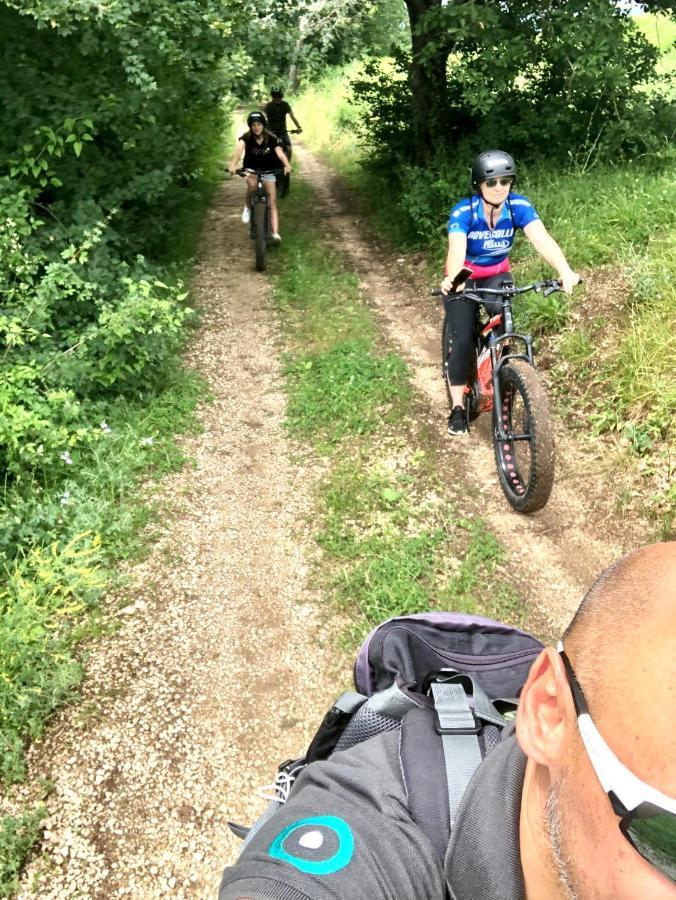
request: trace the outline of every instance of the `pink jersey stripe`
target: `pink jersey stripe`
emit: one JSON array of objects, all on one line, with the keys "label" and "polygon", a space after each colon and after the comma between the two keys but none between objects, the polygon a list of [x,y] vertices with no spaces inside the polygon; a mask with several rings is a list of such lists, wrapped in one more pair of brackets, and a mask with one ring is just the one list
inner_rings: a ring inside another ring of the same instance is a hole
[{"label": "pink jersey stripe", "polygon": [[502,261],[492,265],[478,265],[465,259],[464,265],[468,268],[472,270],[472,277],[478,279],[491,277],[511,271],[509,259],[505,259]]}]

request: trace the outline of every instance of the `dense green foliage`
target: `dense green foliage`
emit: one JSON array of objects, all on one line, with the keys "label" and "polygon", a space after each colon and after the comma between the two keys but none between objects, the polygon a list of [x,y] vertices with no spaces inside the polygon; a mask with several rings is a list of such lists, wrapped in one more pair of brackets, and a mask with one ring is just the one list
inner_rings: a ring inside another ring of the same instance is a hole
[{"label": "dense green foliage", "polygon": [[288,90],[295,90],[300,83],[308,84],[321,75],[326,66],[338,65],[371,52],[379,55],[388,51],[392,43],[404,43],[408,37],[403,21],[403,5],[400,0],[230,0],[226,4],[232,24],[227,56],[233,69],[232,88],[239,97],[266,96],[271,84],[278,84]]},{"label": "dense green foliage", "polygon": [[[412,53],[399,52],[395,58],[398,71],[392,74],[376,60],[366,65],[365,76],[354,83],[354,92],[366,111],[363,128],[368,140],[375,134],[379,140],[370,144],[370,151],[388,159],[425,164],[442,148],[467,156],[495,142],[495,133],[505,136],[513,152],[522,158],[547,156],[585,170],[595,162],[664,151],[672,141],[676,125],[676,114],[668,99],[668,83],[658,88],[658,49],[644,35],[631,16],[611,0],[560,0],[544,5],[527,0],[513,0],[500,4],[467,3],[455,0],[442,6],[435,1],[408,5],[416,7]],[[430,64],[440,53],[444,60],[437,73]],[[636,89],[650,84],[650,91]]]},{"label": "dense green foliage", "polygon": [[205,171],[222,127],[225,78],[222,50],[226,29],[219,4],[207,2],[79,3],[50,1],[39,3],[0,3],[0,27],[4,41],[0,95],[5,116],[0,138],[0,338],[4,372],[0,387],[0,571],[0,728],[3,744],[0,779],[21,777],[23,742],[39,734],[45,718],[81,677],[72,649],[82,635],[86,614],[109,579],[108,560],[132,552],[135,533],[146,518],[133,495],[141,474],[175,466],[181,458],[171,439],[176,430],[186,426],[201,387],[177,372],[174,359],[192,315],[177,266],[167,264],[172,252],[190,248],[181,231],[195,235],[195,212],[182,219],[189,206],[198,208],[204,196]]},{"label": "dense green foliage", "polygon": [[2,158],[10,161],[0,179],[0,215],[2,318],[0,326],[6,376],[2,388],[3,419],[0,428],[0,464],[14,482],[36,471],[49,478],[63,468],[62,454],[92,446],[102,436],[90,405],[111,396],[147,389],[163,377],[163,363],[177,347],[187,315],[181,284],[163,281],[164,274],[152,260],[172,227],[182,188],[198,176],[199,149],[218,120],[215,114],[223,88],[217,70],[220,45],[217,31],[204,13],[204,3],[156,3],[116,5],[90,17],[80,4],[39,4],[21,13],[0,5],[0,28],[6,40],[0,95],[12,128],[0,132]]}]

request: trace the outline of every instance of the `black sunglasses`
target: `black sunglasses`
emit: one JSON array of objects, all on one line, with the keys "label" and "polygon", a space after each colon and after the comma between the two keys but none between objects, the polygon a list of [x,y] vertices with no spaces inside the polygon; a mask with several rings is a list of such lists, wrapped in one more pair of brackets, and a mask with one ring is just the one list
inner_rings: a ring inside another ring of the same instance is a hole
[{"label": "black sunglasses", "polygon": [[609,799],[615,813],[620,818],[619,829],[636,851],[667,878],[676,883],[676,801],[639,779],[620,761],[607,744],[592,721],[586,700],[569,658],[559,641],[558,651],[563,663],[576,711],[579,731],[594,771]]},{"label": "black sunglasses", "polygon": [[512,184],[513,178],[511,177],[504,177],[500,178],[488,178],[483,182],[486,187],[493,188],[499,184],[504,187]]}]

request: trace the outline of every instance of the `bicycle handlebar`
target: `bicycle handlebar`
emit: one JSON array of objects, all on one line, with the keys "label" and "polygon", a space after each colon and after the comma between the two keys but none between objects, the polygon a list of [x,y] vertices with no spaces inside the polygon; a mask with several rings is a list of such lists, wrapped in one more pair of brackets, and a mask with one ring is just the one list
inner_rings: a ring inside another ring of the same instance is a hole
[{"label": "bicycle handlebar", "polygon": [[260,173],[261,174],[273,174],[280,170],[261,170],[246,168],[242,167],[235,170],[234,174],[238,175],[241,177],[245,177],[250,174],[256,175]]},{"label": "bicycle handlebar", "polygon": [[[532,283],[520,288],[513,285],[507,285],[502,289],[484,288],[479,288],[446,294],[439,288],[432,290],[431,296],[446,296],[452,298],[464,298],[479,303],[483,302],[482,294],[487,295],[501,296],[508,295],[512,297],[529,291],[542,292],[544,297],[548,297],[552,293],[563,290],[559,279],[551,279]],[[584,283],[581,278],[579,284]]]}]

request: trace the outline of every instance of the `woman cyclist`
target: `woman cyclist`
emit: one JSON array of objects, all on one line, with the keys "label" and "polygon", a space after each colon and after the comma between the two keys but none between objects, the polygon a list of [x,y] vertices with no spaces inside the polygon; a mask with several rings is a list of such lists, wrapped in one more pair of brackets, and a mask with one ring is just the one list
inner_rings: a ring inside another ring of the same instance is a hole
[{"label": "woman cyclist", "polygon": [[[272,240],[276,243],[282,242],[279,233],[279,219],[276,201],[276,178],[274,170],[283,169],[285,175],[291,173],[291,166],[277,137],[267,129],[267,118],[261,111],[254,111],[247,116],[249,131],[240,136],[228,168],[231,173],[235,172],[242,154],[244,154],[243,166],[248,169],[257,170],[264,170],[262,177],[265,189],[268,195],[271,220]],[[257,180],[256,175],[246,175],[247,189],[246,200],[242,215],[242,220],[246,225],[250,220],[250,198],[256,188]]]},{"label": "woman cyclist", "polygon": [[[452,208],[448,222],[448,251],[442,288],[444,295],[452,290],[453,279],[464,267],[471,270],[472,275],[466,283],[458,285],[456,292],[469,288],[480,292],[481,287],[496,289],[502,283],[511,281],[509,256],[516,229],[520,228],[536,250],[557,272],[564,291],[570,293],[581,277],[570,268],[562,250],[548,232],[528,198],[512,191],[518,173],[511,155],[499,150],[481,152],[474,160],[471,170],[472,197],[461,201]],[[446,312],[450,322],[452,349],[447,363],[452,407],[448,422],[448,433],[455,436],[468,433],[463,400],[474,347],[477,307],[473,300],[458,298],[446,302]],[[501,311],[500,300],[487,300],[483,303],[490,315]]]}]

